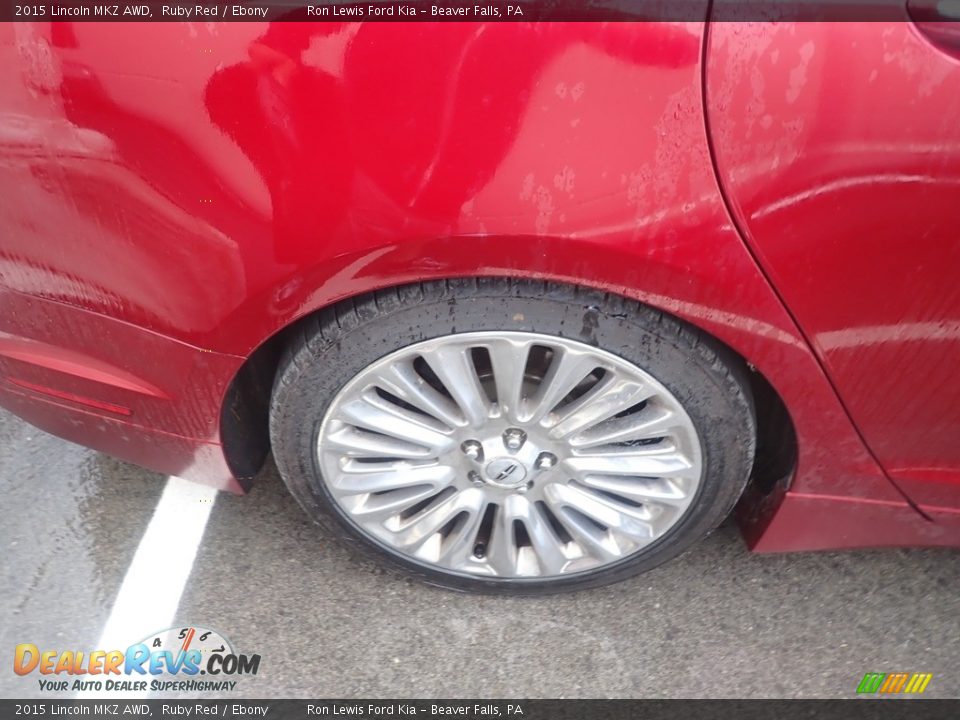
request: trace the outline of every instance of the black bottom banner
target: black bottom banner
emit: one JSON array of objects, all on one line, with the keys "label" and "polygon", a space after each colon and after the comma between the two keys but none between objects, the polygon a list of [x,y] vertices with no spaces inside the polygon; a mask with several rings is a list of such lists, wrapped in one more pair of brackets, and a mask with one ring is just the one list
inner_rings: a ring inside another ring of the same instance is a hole
[{"label": "black bottom banner", "polygon": [[819,720],[843,720],[899,718],[923,720],[929,718],[960,719],[960,700],[879,699],[845,700],[462,700],[148,700],[126,699],[85,700],[0,700],[0,718],[132,718],[137,717],[156,718],[256,720],[263,717],[275,720],[320,718],[395,719],[416,718],[467,718],[471,720],[498,718],[533,720],[617,720],[621,719],[680,720],[714,718],[781,720],[785,718],[807,718]]}]

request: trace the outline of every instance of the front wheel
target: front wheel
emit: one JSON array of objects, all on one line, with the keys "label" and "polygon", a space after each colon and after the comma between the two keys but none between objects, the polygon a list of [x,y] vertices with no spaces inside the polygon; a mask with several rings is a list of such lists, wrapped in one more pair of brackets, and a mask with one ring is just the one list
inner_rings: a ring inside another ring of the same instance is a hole
[{"label": "front wheel", "polygon": [[640,573],[675,557],[714,528],[731,511],[752,465],[755,433],[752,403],[742,363],[692,328],[639,304],[577,288],[521,281],[483,280],[414,285],[380,293],[323,312],[309,322],[282,362],[272,401],[271,432],[275,458],[286,484],[311,517],[355,546],[429,582],[454,589],[531,594],[602,585]]}]

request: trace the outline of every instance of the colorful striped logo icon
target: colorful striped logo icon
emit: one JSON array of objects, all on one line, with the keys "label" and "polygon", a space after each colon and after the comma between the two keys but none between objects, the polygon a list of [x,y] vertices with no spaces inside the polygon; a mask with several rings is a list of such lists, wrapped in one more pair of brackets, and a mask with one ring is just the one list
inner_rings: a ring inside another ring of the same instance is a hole
[{"label": "colorful striped logo icon", "polygon": [[899,693],[916,694],[923,693],[933,676],[931,673],[912,673],[900,672],[898,673],[866,673],[856,690],[857,694],[895,694]]}]

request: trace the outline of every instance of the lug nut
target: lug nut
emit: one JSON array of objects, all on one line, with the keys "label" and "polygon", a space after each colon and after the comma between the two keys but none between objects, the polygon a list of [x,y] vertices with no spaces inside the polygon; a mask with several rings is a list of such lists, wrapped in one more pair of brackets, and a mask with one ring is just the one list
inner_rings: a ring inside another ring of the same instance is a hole
[{"label": "lug nut", "polygon": [[479,462],[482,462],[483,456],[483,450],[481,444],[475,440],[469,440],[462,443],[461,448],[464,454],[472,460]]},{"label": "lug nut", "polygon": [[526,440],[526,434],[524,431],[517,428],[510,428],[505,431],[502,436],[503,442],[506,448],[511,451],[516,451],[520,449]]},{"label": "lug nut", "polygon": [[536,469],[541,470],[547,470],[553,468],[557,463],[557,457],[551,453],[547,452],[543,452],[538,457],[535,462]]},{"label": "lug nut", "polygon": [[468,472],[468,478],[472,483],[476,485],[480,485],[485,484],[480,474],[475,471]]}]

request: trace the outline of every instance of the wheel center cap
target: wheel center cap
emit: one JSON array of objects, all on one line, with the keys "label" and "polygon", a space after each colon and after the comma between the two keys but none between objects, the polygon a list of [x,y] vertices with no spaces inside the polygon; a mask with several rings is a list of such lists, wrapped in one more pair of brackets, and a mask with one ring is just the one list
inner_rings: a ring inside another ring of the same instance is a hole
[{"label": "wheel center cap", "polygon": [[515,488],[524,484],[527,474],[527,469],[521,462],[514,458],[502,457],[490,461],[486,466],[484,471],[487,483],[504,488]]}]

